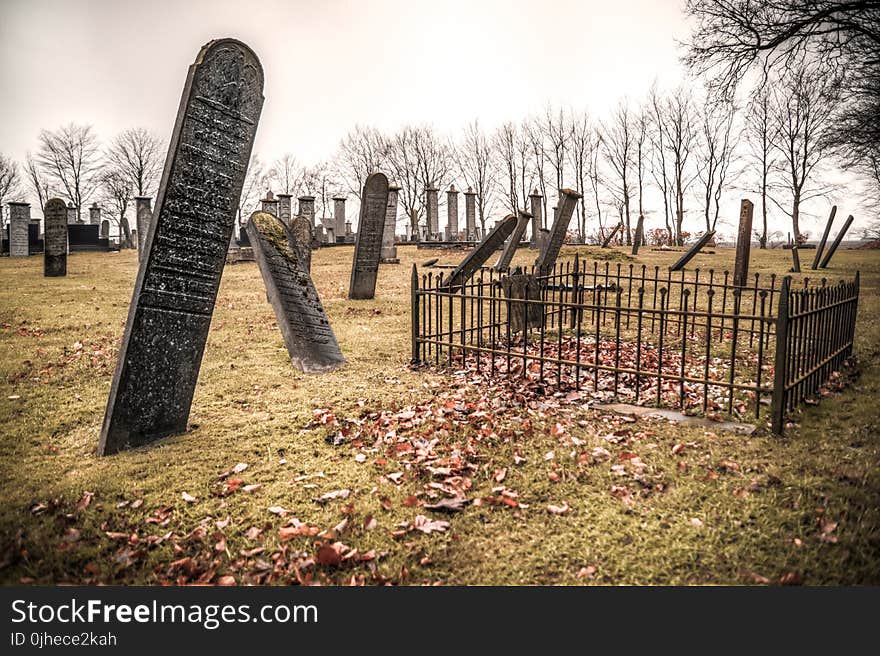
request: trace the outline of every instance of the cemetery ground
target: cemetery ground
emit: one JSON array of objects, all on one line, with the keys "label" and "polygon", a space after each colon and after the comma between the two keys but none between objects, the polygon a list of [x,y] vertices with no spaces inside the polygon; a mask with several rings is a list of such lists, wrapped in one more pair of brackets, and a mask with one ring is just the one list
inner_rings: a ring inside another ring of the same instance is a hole
[{"label": "cemetery ground", "polygon": [[[462,252],[398,248],[401,265],[381,265],[375,301],[347,300],[352,246],[316,250],[311,271],[348,365],[317,377],[292,368],[255,262],[226,266],[186,433],[109,457],[97,457],[96,446],[137,268],[135,252],[71,254],[66,278],[42,278],[43,257],[0,261],[0,582],[66,583],[667,584],[880,584],[880,425],[876,400],[880,394],[880,259],[876,251],[840,250],[824,275],[833,281],[862,270],[856,343],[859,372],[846,377],[844,390],[832,384],[819,405],[806,407],[782,438],[771,435],[763,423],[753,436],[603,412],[576,394],[542,398],[516,381],[468,385],[456,373],[410,368],[409,284],[412,265],[439,256],[441,264],[458,262]],[[668,266],[680,255],[644,249],[634,260],[621,249],[579,248],[580,257]],[[791,264],[788,250],[752,251],[752,271],[784,273]],[[716,255],[700,254],[689,267],[732,269],[733,249],[716,249]],[[535,253],[519,251],[513,263],[531,263]],[[575,249],[566,246],[559,259],[572,259]]]}]

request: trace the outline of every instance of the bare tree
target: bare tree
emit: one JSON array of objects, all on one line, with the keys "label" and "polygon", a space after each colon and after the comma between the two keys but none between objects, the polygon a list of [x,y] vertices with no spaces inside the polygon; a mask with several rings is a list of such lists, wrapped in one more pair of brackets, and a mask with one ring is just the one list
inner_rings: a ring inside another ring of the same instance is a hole
[{"label": "bare tree", "polygon": [[79,220],[84,205],[100,184],[100,172],[101,166],[98,140],[90,125],[82,125],[70,123],[54,131],[42,130],[39,136],[39,148],[37,160],[46,173],[63,191],[76,208]]},{"label": "bare tree", "polygon": [[571,135],[570,118],[561,107],[556,111],[548,104],[541,119],[536,123],[544,145],[543,149],[544,157],[551,167],[555,176],[555,190],[558,196],[559,191],[564,187],[565,169],[568,161],[567,151],[570,146],[569,142]]},{"label": "bare tree", "polygon": [[326,162],[319,162],[312,166],[304,169],[302,184],[302,188],[305,193],[316,198],[316,207],[320,209],[319,217],[328,217],[332,215],[332,198],[344,190],[344,184],[339,182],[335,168]]},{"label": "bare tree", "polygon": [[600,187],[604,184],[601,172],[601,152],[600,145],[601,141],[600,134],[594,127],[592,137],[593,145],[588,163],[587,174],[596,208],[598,227],[598,233],[600,242],[604,240],[605,234],[602,211],[603,202],[600,193]]},{"label": "bare tree", "polygon": [[0,230],[3,226],[3,206],[11,199],[15,198],[19,191],[20,178],[18,165],[12,158],[0,153]]},{"label": "bare tree", "polygon": [[487,216],[494,202],[497,181],[492,161],[493,153],[492,146],[489,139],[480,126],[477,119],[466,126],[461,140],[449,149],[457,171],[468,187],[472,188],[475,193],[474,199],[478,218],[481,228],[481,234],[485,234]]},{"label": "bare tree", "polygon": [[299,163],[295,156],[289,153],[286,153],[274,162],[265,175],[267,183],[271,185],[277,185],[278,193],[293,195],[298,193],[303,181],[304,168]]},{"label": "bare tree", "polygon": [[259,198],[266,179],[266,173],[265,168],[258,154],[253,154],[250,159],[249,165],[246,173],[239,200],[237,217],[239,226],[245,226],[245,220],[250,214]]},{"label": "bare tree", "polygon": [[614,173],[611,183],[613,194],[618,200],[623,212],[622,217],[625,230],[625,244],[631,244],[630,200],[632,196],[631,178],[635,148],[634,144],[635,130],[634,119],[627,100],[622,100],[613,111],[610,120],[602,126],[602,142],[605,158],[611,167]]},{"label": "bare tree", "polygon": [[[645,162],[649,145],[650,115],[650,111],[647,105],[641,105],[639,108],[634,120],[634,136],[633,140],[634,150],[634,161],[636,166],[638,193],[638,208],[639,216],[644,216],[644,200]],[[644,234],[640,237],[644,240]]]},{"label": "bare tree", "polygon": [[375,128],[355,125],[354,129],[345,136],[340,143],[336,159],[339,176],[346,187],[347,191],[360,199],[367,177],[372,173],[380,170],[386,158],[387,146],[384,136]]},{"label": "bare tree", "polygon": [[837,153],[844,165],[864,174],[873,187],[875,196],[880,202],[880,177],[877,164],[880,160],[880,50],[880,3],[875,0],[776,0],[761,2],[750,0],[686,0],[685,11],[696,23],[685,61],[693,70],[706,73],[711,87],[729,96],[751,68],[760,67],[764,74],[758,85],[765,85],[771,73],[796,73],[805,57],[821,62],[823,67],[817,75],[842,86],[840,101],[829,128],[835,135]]},{"label": "bare tree", "polygon": [[591,120],[586,112],[581,112],[572,115],[569,123],[568,156],[577,187],[582,196],[578,205],[578,236],[580,241],[585,242],[587,237],[586,223],[587,215],[587,187],[590,182],[591,168],[598,146]]},{"label": "bare tree", "polygon": [[648,102],[650,107],[651,119],[650,141],[651,147],[651,174],[662,196],[663,200],[665,226],[667,234],[666,244],[671,245],[674,241],[674,232],[671,220],[671,204],[670,199],[672,186],[669,167],[667,165],[667,157],[668,139],[663,119],[665,102],[661,97],[655,83],[649,91]]},{"label": "bare tree", "polygon": [[761,199],[762,230],[757,235],[761,249],[767,249],[768,231],[768,211],[767,207],[769,186],[771,174],[776,165],[776,154],[772,145],[776,136],[774,123],[771,116],[771,95],[769,87],[765,85],[759,88],[751,97],[746,117],[745,133],[749,149],[749,157],[757,170],[757,180],[758,186],[756,191]]},{"label": "bare tree", "polygon": [[701,183],[701,192],[704,208],[706,232],[714,231],[719,217],[720,203],[725,184],[730,176],[733,157],[738,140],[733,131],[736,109],[733,103],[724,101],[712,102],[707,99],[699,124],[699,134],[698,139],[700,160],[697,169],[697,176]]},{"label": "bare tree", "polygon": [[134,248],[130,226],[126,214],[133,195],[133,182],[123,163],[108,166],[104,169],[101,176],[101,190],[105,202],[112,210],[111,219],[119,228],[121,248]]},{"label": "bare tree", "polygon": [[828,138],[837,90],[832,82],[814,68],[805,64],[789,74],[777,87],[772,98],[772,115],[775,128],[773,145],[780,156],[781,165],[780,186],[789,198],[790,206],[786,206],[774,197],[770,198],[791,217],[794,236],[798,243],[802,240],[800,226],[801,204],[813,198],[826,194],[829,188],[817,180],[818,167],[833,153]]},{"label": "bare tree", "polygon": [[[521,127],[522,141],[521,148],[517,150],[520,158],[526,157],[530,158],[531,168],[536,185],[542,196],[543,210],[542,215],[547,218],[548,196],[547,178],[545,173],[548,160],[544,136],[540,120],[532,117],[524,120]],[[520,169],[524,182],[527,165],[526,161],[522,160]],[[528,196],[529,188],[525,186],[521,189],[523,204]]]},{"label": "bare tree", "polygon": [[[137,196],[154,195],[161,173],[163,149],[160,139],[146,128],[127,128],[117,135],[106,149],[105,160],[108,166],[113,169],[115,175],[121,175],[126,178]],[[106,185],[102,175],[102,184]]]},{"label": "bare tree", "polygon": [[40,208],[44,207],[49,198],[52,193],[52,186],[49,178],[43,169],[33,157],[29,150],[26,155],[25,165],[24,169],[27,183],[30,190],[37,197]]},{"label": "bare tree", "polygon": [[660,119],[665,137],[666,162],[669,169],[670,193],[672,197],[674,211],[673,236],[676,245],[683,246],[682,226],[685,213],[685,201],[687,193],[696,176],[690,169],[689,161],[696,145],[695,111],[690,93],[684,88],[680,88],[667,97],[660,110]]}]

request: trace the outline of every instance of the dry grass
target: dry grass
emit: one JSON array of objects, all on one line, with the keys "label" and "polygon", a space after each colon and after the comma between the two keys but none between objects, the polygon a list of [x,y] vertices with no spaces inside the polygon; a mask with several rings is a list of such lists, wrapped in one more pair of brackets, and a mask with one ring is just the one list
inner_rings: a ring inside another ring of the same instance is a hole
[{"label": "dry grass", "polygon": [[[312,259],[313,276],[349,365],[318,377],[298,373],[290,365],[255,263],[239,263],[225,271],[191,414],[192,431],[148,447],[101,459],[94,453],[137,266],[135,253],[71,255],[66,279],[42,278],[42,258],[0,259],[0,525],[2,581],[152,583],[178,555],[169,539],[132,564],[118,560],[119,542],[106,534],[141,527],[142,533],[186,535],[202,522],[229,517],[225,553],[218,554],[220,574],[239,550],[261,544],[269,554],[277,549],[277,528],[285,521],[267,512],[268,506],[283,505],[302,521],[328,530],[347,512],[353,529],[343,538],[349,545],[379,554],[376,572],[396,582],[470,584],[626,584],[747,583],[762,581],[880,584],[880,441],[875,400],[879,392],[880,257],[876,251],[842,251],[834,257],[832,279],[862,271],[862,292],[856,350],[864,372],[849,390],[809,409],[783,440],[762,432],[750,438],[645,420],[626,425],[584,407],[570,414],[567,434],[584,443],[576,449],[551,431],[557,417],[525,407],[534,430],[483,444],[481,467],[473,473],[473,497],[491,495],[497,468],[507,468],[505,483],[528,508],[471,507],[451,517],[447,533],[392,535],[398,524],[429,512],[403,504],[410,495],[423,494],[425,480],[407,476],[399,486],[382,476],[402,466],[391,460],[380,466],[369,446],[327,444],[327,429],[310,425],[314,408],[330,408],[339,417],[427,402],[447,389],[444,374],[409,370],[409,279],[412,263],[435,257],[453,264],[461,254],[400,247],[401,265],[381,266],[375,301],[350,301],[346,298],[352,247],[317,250]],[[637,452],[663,490],[623,500],[609,491],[628,477],[611,468],[622,451]],[[260,490],[221,497],[211,496],[219,475],[240,461],[250,465],[242,477]],[[782,273],[789,265],[787,252],[753,252],[753,270]],[[716,255],[699,255],[690,266],[721,269],[732,264],[733,251],[718,249]],[[612,452],[612,461],[579,468],[576,453],[601,446]],[[678,255],[644,249],[635,262],[668,266]],[[317,566],[317,579],[346,583],[353,572]],[[162,506],[173,507],[168,526],[145,525],[144,521]],[[321,505],[312,500],[327,491],[351,489],[351,497]],[[268,524],[263,542],[246,537],[247,528]],[[630,432],[621,444],[603,438],[616,429]],[[565,501],[572,511],[558,517],[546,510]],[[75,509],[85,490],[95,494],[87,508]],[[310,549],[315,537],[297,540],[297,548]],[[362,529],[366,516],[376,517],[376,529]],[[529,253],[519,253],[514,263],[529,263]],[[200,499],[194,504],[182,500],[183,491]],[[35,504],[48,504],[47,511],[32,514]],[[137,509],[116,504],[144,500]],[[514,465],[514,451],[526,460]]]}]

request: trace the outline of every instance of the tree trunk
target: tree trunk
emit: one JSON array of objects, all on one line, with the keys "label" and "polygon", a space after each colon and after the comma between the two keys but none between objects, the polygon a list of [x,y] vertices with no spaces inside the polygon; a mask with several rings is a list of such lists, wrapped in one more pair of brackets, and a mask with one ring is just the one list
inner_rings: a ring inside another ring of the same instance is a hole
[{"label": "tree trunk", "polygon": [[420,236],[418,222],[418,213],[416,209],[411,209],[408,211],[410,218],[412,241],[420,241]]},{"label": "tree trunk", "polygon": [[120,237],[120,249],[133,249],[133,245],[130,227],[127,219],[123,212],[120,216],[120,226],[122,233]]}]

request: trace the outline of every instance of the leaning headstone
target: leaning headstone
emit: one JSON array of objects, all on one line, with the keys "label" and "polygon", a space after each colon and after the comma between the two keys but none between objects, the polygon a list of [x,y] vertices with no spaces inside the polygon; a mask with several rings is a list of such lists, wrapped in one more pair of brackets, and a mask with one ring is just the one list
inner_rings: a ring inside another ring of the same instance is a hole
[{"label": "leaning headstone", "polygon": [[801,268],[799,256],[799,247],[795,244],[791,249],[790,248],[793,262],[791,272],[797,273],[801,273]]},{"label": "leaning headstone", "polygon": [[851,214],[846,220],[843,226],[830,247],[827,253],[822,260],[819,267],[825,269],[842,241],[844,236],[851,225],[854,219]]},{"label": "leaning headstone", "polygon": [[631,255],[637,255],[640,247],[642,245],[644,238],[644,216],[640,215],[638,220],[634,238],[633,241]]},{"label": "leaning headstone", "polygon": [[101,221],[100,234],[100,239],[110,239],[110,224],[109,220],[105,219]]},{"label": "leaning headstone", "polygon": [[507,241],[501,254],[494,267],[496,271],[505,271],[509,268],[510,264],[524,234],[529,222],[532,217],[530,213],[520,210],[518,214],[518,219],[512,235]]},{"label": "leaning headstone", "polygon": [[401,188],[396,185],[389,185],[388,192],[388,203],[386,211],[381,250],[380,255],[380,263],[397,264],[401,261],[397,258],[397,249],[395,245],[395,235],[397,218],[398,198],[398,193]]},{"label": "leaning headstone", "polygon": [[817,270],[833,223],[837,209],[836,204],[832,209],[824,230],[823,235],[817,247],[811,267],[812,270]]},{"label": "leaning headstone", "polygon": [[532,216],[531,231],[530,248],[535,249],[540,249],[539,245],[540,231],[543,227],[542,213],[543,211],[543,197],[536,187],[529,196],[530,204],[530,211]]},{"label": "leaning headstone", "polygon": [[554,268],[555,264],[563,243],[572,216],[578,201],[582,197],[580,193],[569,189],[561,189],[560,194],[560,204],[555,214],[548,241],[536,259],[535,268],[539,275],[545,275]]},{"label": "leaning headstone", "polygon": [[607,248],[618,232],[624,225],[621,223],[617,223],[614,228],[607,236],[603,241],[600,248]]},{"label": "leaning headstone", "polygon": [[138,274],[100,437],[98,452],[106,455],[185,431],[209,328],[262,105],[263,72],[257,56],[244,44],[234,39],[221,39],[205,44],[189,69],[156,201],[154,216],[144,242],[145,250]]},{"label": "leaning headstone", "polygon": [[736,245],[735,265],[733,279],[733,285],[737,287],[745,287],[748,283],[749,264],[752,230],[753,214],[753,203],[747,199],[742,199],[737,240]]},{"label": "leaning headstone", "polygon": [[30,204],[22,202],[9,202],[9,253],[10,257],[26,257],[30,254],[29,239]]},{"label": "leaning headstone", "polygon": [[151,206],[152,198],[139,196],[135,197],[136,207],[137,245],[138,253],[138,260],[142,261],[147,235],[153,214]]},{"label": "leaning headstone", "polygon": [[541,286],[537,278],[533,275],[525,275],[518,269],[516,273],[504,277],[501,281],[501,286],[507,300],[507,314],[510,325],[511,333],[517,333],[530,328],[540,327],[543,316],[543,308],[539,302],[524,302],[523,298],[528,301],[541,301]]},{"label": "leaning headstone", "polygon": [[686,252],[682,256],[670,269],[673,272],[681,270],[691,259],[699,253],[701,249],[705,247],[714,236],[714,231],[708,231]]},{"label": "leaning headstone", "polygon": [[472,251],[466,257],[450,274],[443,282],[442,286],[454,291],[480,269],[492,254],[501,247],[514,230],[517,224],[517,219],[514,215],[510,215],[501,221],[489,232],[484,240]]},{"label": "leaning headstone", "polygon": [[306,373],[319,373],[329,371],[343,365],[345,361],[311,278],[298,260],[297,252],[290,247],[287,230],[279,218],[265,212],[255,212],[248,223],[247,230],[262,277],[291,361],[295,367]]},{"label": "leaning headstone", "polygon": [[546,248],[546,244],[549,242],[550,234],[550,230],[545,228],[540,228],[538,232],[537,249],[539,252]]},{"label": "leaning headstone", "polygon": [[296,251],[297,256],[297,260],[305,273],[310,273],[312,244],[313,237],[311,224],[308,218],[301,216],[292,218],[289,233],[292,248]]},{"label": "leaning headstone", "polygon": [[359,224],[354,252],[354,258],[351,272],[348,298],[353,300],[374,298],[386,216],[388,211],[389,187],[387,177],[381,173],[372,173],[366,180],[361,197]]},{"label": "leaning headstone", "polygon": [[63,200],[56,198],[47,200],[44,210],[44,277],[59,277],[66,276],[66,271],[68,244],[67,208]]}]

